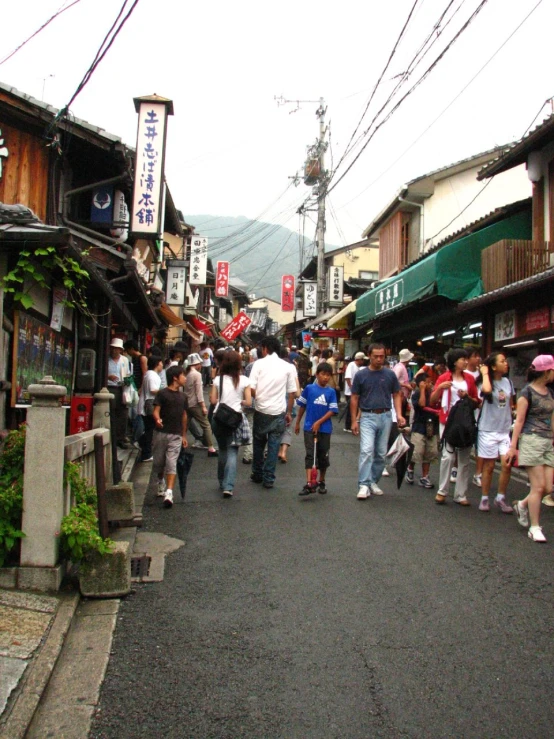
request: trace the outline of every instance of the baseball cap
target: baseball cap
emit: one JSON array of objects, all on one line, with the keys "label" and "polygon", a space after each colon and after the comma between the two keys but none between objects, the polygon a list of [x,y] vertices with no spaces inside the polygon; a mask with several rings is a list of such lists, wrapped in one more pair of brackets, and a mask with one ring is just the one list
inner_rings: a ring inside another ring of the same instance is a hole
[{"label": "baseball cap", "polygon": [[533,361],[531,367],[538,372],[542,372],[550,370],[554,370],[554,358],[552,355],[542,354],[536,357]]},{"label": "baseball cap", "polygon": [[359,351],[361,352],[357,352],[354,356],[354,360],[366,359],[364,352]]}]

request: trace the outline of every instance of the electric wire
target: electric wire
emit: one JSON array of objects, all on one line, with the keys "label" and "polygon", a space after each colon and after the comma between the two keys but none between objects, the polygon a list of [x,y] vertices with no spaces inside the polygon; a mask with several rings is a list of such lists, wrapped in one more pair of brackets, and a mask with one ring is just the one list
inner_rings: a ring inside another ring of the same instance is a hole
[{"label": "electric wire", "polygon": [[[417,89],[444,57],[487,3],[489,0],[482,0],[478,6],[457,32],[453,38],[418,79],[389,111],[386,115],[375,127],[371,133],[367,132],[368,134],[367,139],[357,154],[337,180],[327,189],[328,195],[339,184],[350,171],[354,165],[358,160],[380,128],[386,123],[408,97]],[[387,107],[388,101],[382,107],[377,115],[378,115]]]},{"label": "electric wire", "polygon": [[0,66],[10,59],[28,43],[42,31],[54,20],[64,12],[80,2],[82,0],[74,0],[71,4],[66,6],[62,6],[46,21],[30,36],[0,61]]}]

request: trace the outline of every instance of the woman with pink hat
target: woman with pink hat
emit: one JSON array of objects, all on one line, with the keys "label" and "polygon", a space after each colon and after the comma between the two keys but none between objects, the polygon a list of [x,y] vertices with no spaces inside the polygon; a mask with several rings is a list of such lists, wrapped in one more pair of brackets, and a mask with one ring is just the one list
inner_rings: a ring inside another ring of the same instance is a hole
[{"label": "woman with pink hat", "polygon": [[528,384],[523,388],[517,403],[517,414],[510,447],[505,459],[510,464],[516,457],[519,442],[519,453],[518,462],[520,467],[526,467],[532,489],[524,500],[512,502],[520,526],[529,527],[528,537],[536,542],[547,542],[539,522],[542,498],[551,493],[553,487],[554,471],[553,429],[554,407],[554,398],[548,386],[554,379],[554,357],[550,355],[538,355],[533,361],[527,375]]}]

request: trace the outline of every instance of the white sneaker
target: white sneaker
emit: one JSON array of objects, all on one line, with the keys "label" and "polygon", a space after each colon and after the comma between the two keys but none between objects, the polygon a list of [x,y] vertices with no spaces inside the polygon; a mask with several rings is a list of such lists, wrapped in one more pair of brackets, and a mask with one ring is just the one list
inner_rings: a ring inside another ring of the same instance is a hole
[{"label": "white sneaker", "polygon": [[224,490],[223,493],[223,497],[226,498],[230,498],[233,496],[233,492],[232,491]]},{"label": "white sneaker", "polygon": [[157,497],[164,497],[166,488],[165,480],[159,480],[157,486]]},{"label": "white sneaker", "polygon": [[369,487],[365,485],[360,485],[359,490],[357,494],[357,499],[366,499],[370,497],[371,493]]},{"label": "white sneaker", "polygon": [[191,448],[196,449],[204,449],[206,448],[202,442],[197,440],[191,446]]},{"label": "white sneaker", "polygon": [[450,481],[451,483],[455,483],[457,479],[457,473],[458,471],[456,467],[453,467],[451,471]]},{"label": "white sneaker", "polygon": [[386,467],[383,471],[382,476],[383,477],[389,477],[390,475],[390,473]]},{"label": "white sneaker", "polygon": [[473,484],[480,488],[482,487],[482,475],[480,474],[475,474],[473,477]]},{"label": "white sneaker", "polygon": [[512,502],[513,509],[516,514],[517,520],[520,525],[525,528],[529,527],[529,517],[527,507],[522,506],[520,501],[517,500]]},{"label": "white sneaker", "polygon": [[530,526],[528,533],[528,537],[534,541],[537,542],[543,543],[547,541],[546,537],[544,535],[540,526]]},{"label": "white sneaker", "polygon": [[173,495],[172,491],[168,490],[165,493],[163,501],[163,506],[167,508],[171,508],[173,505]]},{"label": "white sneaker", "polygon": [[379,488],[379,487],[376,483],[372,483],[370,486],[371,493],[374,495],[379,496],[384,495],[383,490]]},{"label": "white sneaker", "polygon": [[551,494],[549,494],[544,497],[543,497],[542,501],[543,505],[551,507],[554,506],[554,499]]}]

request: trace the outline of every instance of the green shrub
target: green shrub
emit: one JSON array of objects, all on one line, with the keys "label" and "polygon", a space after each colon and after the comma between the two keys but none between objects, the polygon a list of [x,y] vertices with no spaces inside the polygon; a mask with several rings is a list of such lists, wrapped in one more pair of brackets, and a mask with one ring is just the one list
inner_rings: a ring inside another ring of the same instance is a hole
[{"label": "green shrub", "polygon": [[25,439],[25,426],[23,425],[16,430],[9,433],[5,440],[0,457],[0,567],[5,565],[15,553],[16,544],[24,535],[21,529],[21,525],[23,502],[23,478]]}]

